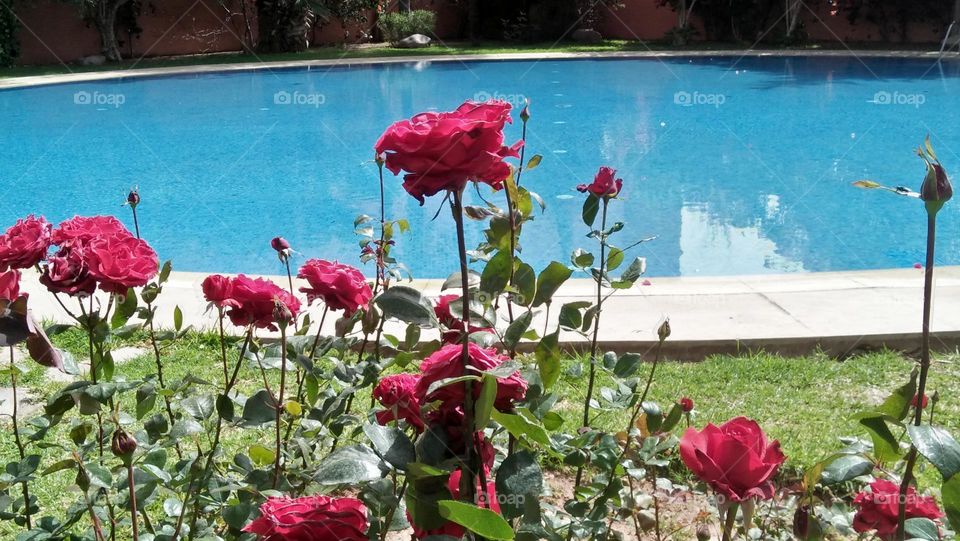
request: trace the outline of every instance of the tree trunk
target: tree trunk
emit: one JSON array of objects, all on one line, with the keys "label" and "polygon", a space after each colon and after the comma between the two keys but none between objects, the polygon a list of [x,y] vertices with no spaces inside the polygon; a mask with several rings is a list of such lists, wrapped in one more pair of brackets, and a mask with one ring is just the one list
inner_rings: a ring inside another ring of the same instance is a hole
[{"label": "tree trunk", "polygon": [[101,47],[102,53],[108,61],[116,62],[121,60],[122,56],[120,52],[116,35],[116,19],[119,8],[130,0],[102,0],[96,4],[95,25],[100,35]]}]

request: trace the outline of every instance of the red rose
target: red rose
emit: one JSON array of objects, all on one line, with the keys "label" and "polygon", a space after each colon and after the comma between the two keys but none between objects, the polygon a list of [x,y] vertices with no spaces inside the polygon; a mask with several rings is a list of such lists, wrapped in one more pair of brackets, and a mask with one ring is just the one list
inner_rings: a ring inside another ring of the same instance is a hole
[{"label": "red rose", "polygon": [[424,424],[420,416],[420,405],[414,390],[420,377],[412,374],[398,374],[385,377],[378,383],[373,392],[374,398],[388,410],[376,412],[377,422],[382,425],[386,425],[390,422],[398,419],[402,419],[417,428],[418,432],[423,432]]},{"label": "red rose", "polygon": [[[417,395],[422,404],[434,401],[441,401],[448,407],[463,403],[465,396],[465,383],[447,385],[438,389],[427,395],[428,388],[435,382],[464,375],[462,360],[462,345],[451,344],[443,347],[432,354],[421,363],[420,368],[422,375],[416,386]],[[528,384],[517,371],[507,378],[499,378],[495,408],[504,411],[512,410],[514,401],[523,400]],[[510,359],[495,350],[483,348],[471,342],[468,346],[469,356],[469,364],[481,371],[493,369]],[[474,383],[473,388],[475,398],[479,396],[481,389],[479,384]]]},{"label": "red rose", "polygon": [[592,184],[581,184],[577,186],[577,190],[581,192],[589,192],[598,197],[603,198],[609,198],[616,197],[622,189],[623,180],[615,177],[617,170],[604,166],[599,169]]},{"label": "red rose", "polygon": [[48,257],[39,281],[50,291],[54,293],[64,293],[71,296],[89,296],[95,291],[97,283],[93,276],[88,272],[86,263],[83,257],[83,249],[80,245],[72,248],[61,249],[56,255]]},{"label": "red rose", "polygon": [[[928,405],[929,400],[925,393],[922,399],[920,408],[925,409]],[[918,401],[918,396],[916,394],[912,397],[910,405],[915,408],[919,405],[917,403]]]},{"label": "red rose", "polygon": [[767,499],[773,497],[774,487],[771,479],[777,472],[779,467],[785,460],[778,441],[768,442],[762,430],[755,421],[742,417],[737,417],[718,427],[709,424],[700,432],[692,428],[687,429],[680,442],[680,452],[684,463],[694,474],[713,488],[719,495],[735,502],[745,501],[752,498]]},{"label": "red rose", "polygon": [[52,240],[54,244],[64,247],[77,243],[85,244],[97,238],[116,236],[132,236],[125,226],[113,216],[100,216],[86,217],[77,216],[61,223],[52,233]]},{"label": "red rose", "polygon": [[52,226],[43,217],[37,218],[31,215],[26,218],[17,220],[16,224],[8,229],[4,235],[0,235],[0,270],[9,268],[16,269],[31,268],[44,259],[51,244],[51,238]]},{"label": "red rose", "polygon": [[159,262],[156,252],[144,241],[131,236],[122,234],[112,236],[95,238],[82,250],[90,275],[99,282],[99,287],[104,291],[124,296],[129,288],[143,286],[159,272]]},{"label": "red rose", "polygon": [[13,269],[5,272],[0,272],[0,300],[4,300],[12,302],[16,301],[20,296],[20,290],[19,286],[20,278],[20,271]]},{"label": "red rose", "polygon": [[506,123],[511,122],[509,114],[511,107],[508,103],[499,101],[480,103],[467,101],[455,111],[442,113],[426,112],[396,123],[388,128],[375,145],[377,156],[386,153],[386,167],[395,175],[405,170],[403,188],[423,204],[425,196],[431,196],[445,190],[458,191],[463,189],[468,181],[482,182],[498,190],[510,172],[509,165],[502,160],[506,157],[519,157],[520,141],[512,147],[504,146],[503,130]]},{"label": "red rose", "polygon": [[[451,344],[455,344],[460,342],[464,327],[464,324],[462,320],[453,316],[450,309],[450,303],[461,298],[459,295],[443,295],[438,298],[434,308],[435,314],[442,326],[450,330],[442,333],[442,339],[444,343]],[[486,327],[479,327],[471,325],[469,329],[469,333],[482,332],[494,333],[494,329]]]},{"label": "red rose", "polygon": [[364,277],[360,271],[351,266],[319,259],[310,259],[302,266],[298,273],[298,278],[307,280],[309,287],[299,289],[306,294],[309,302],[320,298],[331,310],[343,310],[349,315],[353,314],[359,308],[366,308],[372,298],[372,292]]},{"label": "red rose", "polygon": [[[408,520],[413,528],[415,539],[425,539],[432,536],[449,536],[455,539],[461,539],[466,533],[464,528],[458,524],[449,521],[442,527],[430,530],[424,530],[417,527],[408,512]],[[481,497],[485,498],[483,506],[492,510],[497,513],[501,512],[496,492],[495,483],[488,480],[486,495],[482,495],[479,482],[475,483],[477,492],[474,503],[479,506],[481,502]],[[451,494],[451,499],[460,500],[460,481],[462,477],[462,471],[458,469],[451,473],[447,483],[447,487]],[[489,480],[490,474],[487,470],[487,477]]]},{"label": "red rose", "polygon": [[240,275],[231,280],[230,291],[230,298],[233,302],[227,314],[235,325],[240,326],[254,325],[259,328],[277,330],[275,324],[275,307],[278,302],[284,305],[289,312],[291,318],[295,318],[300,309],[300,301],[287,291],[268,280],[262,279],[253,279]]},{"label": "red rose", "polygon": [[681,408],[684,413],[690,413],[694,408],[694,401],[688,397],[682,397],[679,402]]},{"label": "red rose", "polygon": [[[870,492],[862,491],[856,495],[853,503],[858,509],[854,517],[852,526],[856,532],[865,533],[875,530],[878,537],[885,540],[892,540],[895,536],[898,524],[900,493],[899,486],[889,480],[879,479],[870,484]],[[943,516],[933,497],[925,496],[919,496],[911,485],[908,489],[906,496],[906,518],[927,518],[934,520]]]},{"label": "red rose", "polygon": [[232,288],[232,283],[231,279],[221,275],[209,275],[202,283],[202,288],[205,299],[210,303],[218,307],[223,308],[230,306],[238,306],[239,304],[231,298]]},{"label": "red rose", "polygon": [[353,498],[334,498],[323,496],[311,496],[294,499],[286,498],[269,498],[260,508],[261,516],[244,527],[242,531],[256,534],[264,541],[367,541],[366,531],[368,527],[366,508],[360,500]]}]

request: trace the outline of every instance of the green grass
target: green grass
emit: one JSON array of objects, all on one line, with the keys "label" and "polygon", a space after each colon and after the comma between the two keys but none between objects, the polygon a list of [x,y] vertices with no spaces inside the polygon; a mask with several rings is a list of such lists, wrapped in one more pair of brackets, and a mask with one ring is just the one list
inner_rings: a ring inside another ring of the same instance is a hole
[{"label": "green grass", "polygon": [[[741,414],[756,419],[772,438],[778,438],[788,459],[785,471],[788,478],[840,448],[840,436],[858,434],[856,424],[849,415],[867,406],[878,403],[907,377],[914,362],[890,351],[855,356],[841,362],[818,354],[801,358],[784,358],[764,354],[736,357],[718,356],[699,363],[661,362],[651,392],[651,398],[665,407],[682,396],[689,396],[697,403],[693,422],[698,428],[708,422],[719,423]],[[171,382],[189,375],[217,383],[222,380],[218,341],[215,335],[192,333],[163,351],[165,377]],[[938,424],[944,424],[953,434],[960,434],[960,405],[956,399],[960,386],[960,365],[956,356],[938,356],[929,385],[942,396],[937,408]],[[76,500],[76,492],[63,489],[73,484],[73,473],[61,472],[40,478],[32,484],[32,493],[38,497],[43,511],[64,509]],[[565,360],[565,372],[560,381],[558,391],[564,398],[557,407],[567,421],[566,430],[576,430],[585,389],[585,376],[575,376],[568,371],[578,360]],[[44,370],[29,362],[30,370],[21,379],[22,388],[42,400],[56,392],[62,385],[45,379]],[[272,442],[271,428],[227,432],[224,441],[227,457],[257,441]],[[116,379],[137,379],[156,372],[152,353],[117,366]],[[598,411],[594,425],[609,431],[623,431],[629,417],[629,411]],[[83,366],[86,347],[85,335],[73,331],[54,337],[58,345],[73,353]],[[263,386],[258,371],[247,366],[242,373],[238,389],[247,396]],[[7,429],[0,431],[0,462],[16,460],[16,451],[7,420]],[[67,432],[78,416],[73,412],[48,436],[69,446]],[[41,450],[34,446],[31,451],[43,454],[41,469],[63,458],[62,451],[52,448]],[[936,471],[929,467],[920,477],[922,485],[930,486],[938,480]],[[117,348],[127,345],[147,346],[142,336],[113,344]],[[17,530],[11,522],[0,523],[0,539]],[[367,390],[356,400],[362,414],[370,398]],[[122,409],[133,412],[131,392]],[[209,435],[201,434],[200,440],[206,449]]]},{"label": "green grass", "polygon": [[[100,66],[67,65],[21,66],[0,69],[0,79],[31,76],[102,71],[219,64],[366,58],[417,57],[437,55],[462,55],[551,52],[601,52],[687,50],[692,51],[715,50],[745,50],[750,44],[698,42],[679,48],[665,42],[646,41],[607,40],[599,44],[551,43],[547,42],[526,44],[498,42],[465,43],[453,42],[444,43],[423,49],[402,49],[385,46],[333,46],[313,48],[303,52],[262,54],[238,53],[133,59]],[[910,49],[927,50],[930,48],[918,45],[851,44],[853,49]],[[827,49],[847,49],[848,45],[837,42],[833,43],[812,44],[788,48],[804,50]],[[761,45],[753,48],[778,50],[784,47]]]}]

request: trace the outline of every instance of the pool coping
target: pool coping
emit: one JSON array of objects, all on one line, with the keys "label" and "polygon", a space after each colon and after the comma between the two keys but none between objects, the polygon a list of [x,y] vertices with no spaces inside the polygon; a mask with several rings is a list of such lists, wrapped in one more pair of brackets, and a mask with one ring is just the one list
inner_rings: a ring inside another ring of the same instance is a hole
[{"label": "pool coping", "polygon": [[[605,351],[632,351],[650,355],[657,345],[656,328],[669,316],[673,332],[662,353],[672,359],[694,361],[716,354],[738,354],[759,351],[795,356],[821,351],[840,358],[855,352],[888,348],[912,353],[919,349],[923,283],[923,270],[912,269],[778,274],[750,276],[649,278],[649,284],[618,292],[607,301],[601,321],[600,348]],[[173,272],[157,304],[157,325],[172,328],[174,307],[180,307],[184,324],[200,329],[214,329],[216,313],[207,310],[200,285],[207,273]],[[934,348],[954,352],[960,345],[960,277],[960,266],[945,266],[936,268],[936,293],[932,324]],[[70,321],[51,295],[39,283],[36,273],[25,274],[22,288],[30,294],[30,304],[37,317],[63,322]],[[595,282],[586,278],[569,280],[556,294],[549,327],[555,328],[560,304],[595,298]],[[560,345],[569,352],[583,352],[589,345],[586,339],[572,332],[562,332]],[[435,279],[405,283],[432,297],[440,294],[443,280]],[[545,329],[544,310],[538,310],[532,326],[537,330]],[[402,337],[404,326],[392,323],[386,330]],[[286,286],[286,276],[267,276],[281,286]],[[423,340],[436,339],[436,330],[423,331]],[[334,318],[328,318],[323,332],[333,332]],[[525,343],[522,349],[528,350],[535,344]]]},{"label": "pool coping", "polygon": [[105,81],[121,81],[125,79],[226,73],[323,68],[428,62],[507,61],[601,59],[645,59],[691,57],[798,57],[809,56],[832,57],[894,58],[938,59],[942,57],[938,51],[856,50],[732,50],[705,50],[689,51],[675,50],[653,51],[551,52],[442,55],[420,55],[381,57],[226,63],[216,63],[186,66],[124,69],[91,72],[0,78],[0,90],[75,83]]}]

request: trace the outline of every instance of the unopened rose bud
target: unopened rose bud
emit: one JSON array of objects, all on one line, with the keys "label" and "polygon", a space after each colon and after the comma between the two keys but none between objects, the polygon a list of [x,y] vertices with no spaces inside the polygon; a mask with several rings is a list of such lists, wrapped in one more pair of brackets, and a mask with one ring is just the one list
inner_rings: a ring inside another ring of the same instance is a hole
[{"label": "unopened rose bud", "polygon": [[375,155],[375,161],[378,166],[381,167],[385,164],[386,158],[386,154],[384,153],[379,153]]},{"label": "unopened rose bud", "polygon": [[279,259],[283,262],[285,262],[289,259],[291,252],[291,248],[289,243],[285,238],[277,236],[271,240],[271,247],[277,251]]},{"label": "unopened rose bud", "polygon": [[940,397],[939,398],[939,393],[938,391],[934,391],[930,398],[931,403],[935,406],[938,402]]},{"label": "unopened rose bud", "polygon": [[671,332],[670,324],[669,323],[669,318],[662,323],[658,329],[658,336],[660,341],[664,341],[670,336]]},{"label": "unopened rose bud", "polygon": [[524,106],[519,115],[523,123],[525,123],[529,120],[530,116],[529,105],[529,100],[526,100]]},{"label": "unopened rose bud", "polygon": [[687,397],[682,397],[679,402],[681,408],[684,413],[690,413],[694,408],[694,402],[691,398]]},{"label": "unopened rose bud", "polygon": [[935,202],[944,203],[952,198],[953,192],[951,183],[944,169],[939,163],[933,162],[928,162],[927,167],[927,174],[921,188],[921,199],[927,202]]},{"label": "unopened rose bud", "polygon": [[293,318],[293,315],[288,306],[277,298],[274,301],[274,314],[273,312],[274,321],[279,324],[284,326],[290,322]]},{"label": "unopened rose bud", "polygon": [[127,204],[135,208],[140,203],[141,199],[137,189],[133,188],[129,193],[127,197]]},{"label": "unopened rose bud", "polygon": [[702,525],[697,528],[696,532],[696,536],[698,541],[710,541],[712,537],[709,529],[706,525]]},{"label": "unopened rose bud", "polygon": [[798,539],[805,540],[809,533],[809,506],[803,505],[799,505],[796,510],[793,519],[793,533]]},{"label": "unopened rose bud", "polygon": [[137,448],[137,442],[135,438],[124,430],[118,427],[112,435],[111,450],[114,455],[125,460],[130,458]]}]

